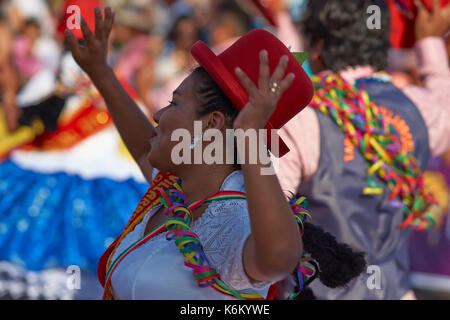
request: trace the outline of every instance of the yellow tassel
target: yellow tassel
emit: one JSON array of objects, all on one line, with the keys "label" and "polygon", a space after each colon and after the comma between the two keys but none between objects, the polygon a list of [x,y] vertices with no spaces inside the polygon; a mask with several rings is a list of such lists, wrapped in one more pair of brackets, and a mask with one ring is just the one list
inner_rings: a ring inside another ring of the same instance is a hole
[{"label": "yellow tassel", "polygon": [[383,189],[381,188],[364,188],[363,190],[363,194],[366,195],[371,195],[378,194],[378,195],[383,193]]},{"label": "yellow tassel", "polygon": [[380,159],[381,160],[379,160],[368,169],[368,175],[372,175],[374,173],[381,167],[384,162],[384,161]]}]

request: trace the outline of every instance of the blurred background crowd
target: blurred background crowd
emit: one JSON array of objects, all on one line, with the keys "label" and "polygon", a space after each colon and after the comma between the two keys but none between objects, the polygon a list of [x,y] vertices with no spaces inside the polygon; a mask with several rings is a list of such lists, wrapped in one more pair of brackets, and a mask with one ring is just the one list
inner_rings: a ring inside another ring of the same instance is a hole
[{"label": "blurred background crowd", "polygon": [[[111,36],[110,62],[123,85],[149,117],[168,103],[174,90],[195,65],[189,50],[197,40],[204,40],[217,54],[232,44],[235,39],[254,28],[264,28],[274,33],[294,52],[304,51],[299,27],[306,0],[235,1],[231,0],[105,0],[101,2],[94,0],[0,0],[0,299],[99,299],[102,291],[95,276],[98,258],[121,230],[147,187],[145,180],[132,160],[114,128],[102,100],[88,79],[77,66],[66,45],[64,32],[70,4],[80,5],[89,25],[94,26],[88,16],[96,5],[109,6],[116,12],[116,23]],[[412,265],[417,270],[415,281],[418,297],[450,297],[450,224],[447,220],[439,230],[413,238],[415,248]],[[399,86],[420,82],[413,49],[391,50],[389,67]],[[448,210],[450,174],[450,152],[446,157],[434,159],[430,166],[429,183],[439,190],[442,206]],[[77,264],[81,270],[81,289],[69,289],[66,267]],[[450,54],[450,37],[446,37],[447,48]],[[422,277],[433,274],[435,281]],[[307,62],[303,67],[311,75]],[[425,267],[421,262],[432,261]]]},{"label": "blurred background crowd", "polygon": [[[167,96],[193,66],[193,59],[190,55],[189,49],[198,39],[202,40],[219,52],[230,45],[237,38],[253,28],[264,27],[267,23],[263,13],[250,1],[216,1],[200,0],[194,1],[108,0],[102,2],[116,11],[116,26],[112,35],[110,63],[115,68],[119,76],[134,89],[139,99],[150,114],[167,105]],[[8,80],[3,91],[11,92],[11,98],[5,99],[8,94],[4,93],[5,108],[11,110],[7,115],[7,124],[10,131],[18,128],[19,111],[14,111],[12,93],[18,94],[15,103],[20,107],[27,106],[44,97],[54,90],[56,81],[64,71],[65,56],[67,52],[64,42],[65,19],[68,15],[66,9],[76,2],[34,0],[30,1],[13,1],[1,0],[2,24],[9,25],[2,28],[4,44],[1,51],[3,61],[11,54],[11,70],[3,71]],[[289,13],[299,11],[302,1],[293,1],[292,7],[282,1],[268,1],[271,13],[271,19],[279,19],[284,27],[274,31],[280,33],[291,46],[294,51],[300,49],[294,25],[295,21]],[[100,2],[96,1],[86,1],[82,11],[88,14]],[[32,84],[39,85],[39,98]]]}]

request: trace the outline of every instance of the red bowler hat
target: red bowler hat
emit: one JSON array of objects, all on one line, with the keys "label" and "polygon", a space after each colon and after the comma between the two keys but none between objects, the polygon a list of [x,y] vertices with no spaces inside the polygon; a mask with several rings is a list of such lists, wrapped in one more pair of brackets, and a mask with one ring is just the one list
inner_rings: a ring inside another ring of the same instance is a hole
[{"label": "red bowler hat", "polygon": [[[403,49],[412,48],[416,40],[415,37],[415,21],[417,13],[417,9],[412,0],[388,0],[388,3],[391,17],[390,40],[392,47],[396,49]],[[432,0],[420,0],[431,13],[432,9]],[[450,3],[450,0],[439,0],[442,8],[446,6]]]},{"label": "red bowler hat", "polygon": [[[261,50],[267,50],[271,75],[279,63],[280,56],[287,55],[289,59],[285,74],[294,73],[295,78],[292,84],[282,95],[273,114],[264,128],[268,130],[267,144],[271,148],[270,129],[279,129],[309,104],[312,99],[314,92],[312,82],[299,63],[286,46],[272,34],[262,29],[256,29],[249,32],[240,38],[226,50],[217,56],[210,50],[206,44],[199,40],[191,47],[191,54],[197,61],[209,74],[221,88],[237,109],[241,110],[249,101],[248,94],[235,74],[235,68],[240,67],[254,83],[258,84],[259,74],[259,54]],[[290,150],[279,136],[279,153],[272,149],[274,155],[281,157]]]},{"label": "red bowler hat", "polygon": [[[67,25],[68,19],[74,19],[74,15],[77,13],[77,8],[79,8],[79,12],[86,22],[93,33],[95,30],[95,15],[94,11],[95,7],[103,8],[101,0],[66,0],[64,6],[64,10],[63,15],[60,21],[57,29],[60,34],[65,35],[65,30],[68,29]],[[80,28],[76,28],[71,30],[77,39],[81,40],[84,37]]]}]

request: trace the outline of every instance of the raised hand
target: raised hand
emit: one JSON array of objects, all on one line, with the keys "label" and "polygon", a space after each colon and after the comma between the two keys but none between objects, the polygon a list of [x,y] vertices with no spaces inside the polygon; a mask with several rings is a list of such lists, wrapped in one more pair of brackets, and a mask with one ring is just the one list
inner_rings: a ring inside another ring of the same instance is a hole
[{"label": "raised hand", "polygon": [[235,71],[236,75],[247,92],[249,96],[249,101],[240,112],[234,123],[234,128],[249,129],[249,128],[260,129],[264,127],[273,113],[280,98],[285,91],[292,83],[295,77],[294,73],[289,73],[285,78],[284,76],[289,60],[288,56],[282,56],[279,61],[278,65],[270,77],[270,69],[268,59],[268,51],[262,50],[259,55],[260,61],[260,70],[258,83],[258,87],[254,84],[250,78],[238,67]]},{"label": "raised hand", "polygon": [[85,20],[81,17],[81,22],[80,24],[85,44],[80,45],[71,30],[66,30],[66,34],[70,49],[75,60],[86,73],[92,77],[95,73],[99,72],[102,73],[105,67],[107,67],[108,43],[109,38],[114,22],[114,14],[108,6],[105,10],[105,18],[103,21],[103,17],[100,7],[95,7],[95,34],[92,33]]},{"label": "raised hand", "polygon": [[441,8],[439,0],[433,0],[433,8],[430,14],[427,9],[423,3],[419,0],[415,0],[414,2],[418,10],[415,27],[416,38],[419,40],[428,37],[442,37],[445,33],[449,31],[450,27],[450,5],[446,6],[445,8]]}]

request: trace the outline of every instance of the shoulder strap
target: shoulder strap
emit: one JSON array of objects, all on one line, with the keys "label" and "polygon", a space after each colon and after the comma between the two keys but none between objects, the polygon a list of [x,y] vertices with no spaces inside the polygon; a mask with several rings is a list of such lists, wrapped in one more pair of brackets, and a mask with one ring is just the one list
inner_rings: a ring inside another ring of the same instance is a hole
[{"label": "shoulder strap", "polygon": [[105,284],[106,276],[109,260],[115,250],[126,235],[133,230],[138,221],[140,221],[144,214],[159,203],[160,189],[161,187],[167,188],[171,187],[178,178],[175,174],[159,172],[151,183],[151,185],[139,203],[122,232],[108,248],[100,258],[97,271],[98,278],[103,287]]}]

